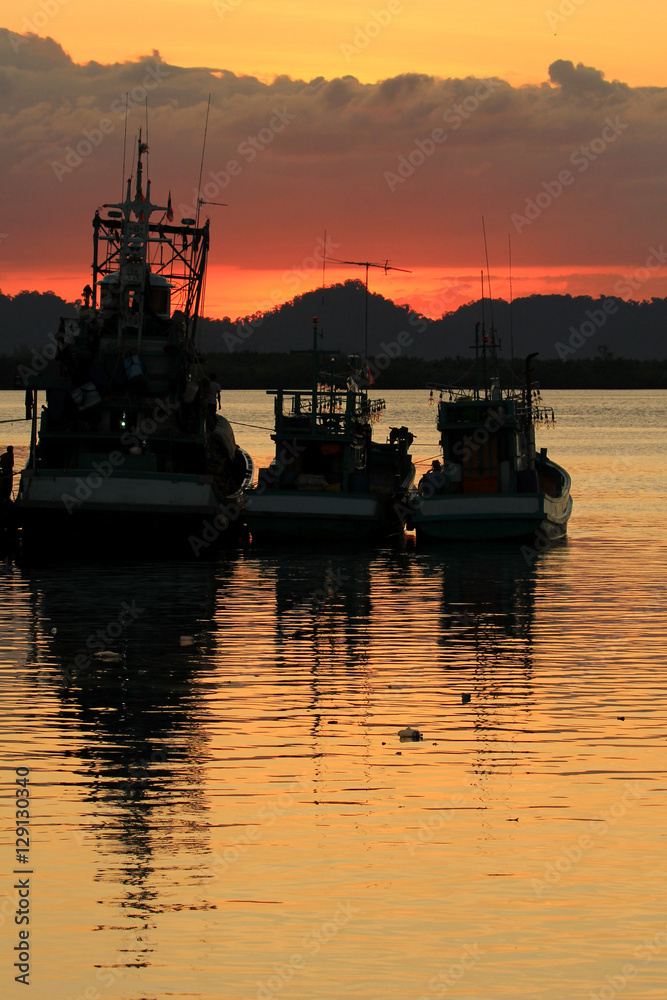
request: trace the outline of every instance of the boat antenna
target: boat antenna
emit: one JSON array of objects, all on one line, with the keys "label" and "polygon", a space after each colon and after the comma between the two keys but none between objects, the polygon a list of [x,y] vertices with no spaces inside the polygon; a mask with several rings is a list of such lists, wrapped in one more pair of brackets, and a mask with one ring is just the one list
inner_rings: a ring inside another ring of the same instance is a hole
[{"label": "boat antenna", "polygon": [[[321,307],[320,313],[323,318],[324,316],[325,298],[326,276],[326,252],[327,232],[325,228],[324,235],[323,251],[322,272],[322,284]],[[322,332],[324,328],[324,322],[322,321],[320,325]]]},{"label": "boat antenna", "polygon": [[327,233],[326,228],[324,232],[323,255],[322,282],[322,287],[324,290],[325,284],[326,257],[326,249]]},{"label": "boat antenna", "polygon": [[483,269],[480,271],[482,294],[482,327],[481,331],[482,375],[485,393],[487,390],[487,371],[486,360],[487,336],[485,326],[484,299],[484,274]]},{"label": "boat antenna", "polygon": [[[130,179],[128,179],[128,184],[130,184],[131,180],[134,176],[135,162],[135,158],[137,154],[136,148],[133,145],[132,162],[131,171],[130,175]],[[141,129],[139,129],[139,143],[141,140]]]},{"label": "boat antenna", "polygon": [[197,190],[196,221],[196,227],[199,228],[199,217],[202,203],[201,194],[201,185],[206,145],[209,116],[211,100],[211,93],[209,93],[208,98],[203,141],[199,175]]},{"label": "boat antenna", "polygon": [[510,340],[511,362],[513,362],[514,356],[513,331],[513,304],[512,281],[512,266],[511,243],[511,234],[508,233],[509,261],[509,292],[510,300],[509,304],[510,336]]},{"label": "boat antenna", "polygon": [[390,266],[388,258],[384,263],[375,263],[367,261],[361,262],[329,258],[329,262],[340,263],[355,266],[365,267],[365,354],[364,356],[366,360],[368,356],[368,276],[370,267],[382,268],[386,273],[390,270],[402,271],[406,273],[413,273],[408,269]]},{"label": "boat antenna", "polygon": [[480,271],[481,285],[481,301],[482,323],[482,331],[485,332],[485,321],[484,298],[484,275],[483,270]]},{"label": "boat antenna", "polygon": [[125,105],[124,128],[123,160],[122,165],[121,203],[125,196],[125,185],[126,151],[127,129],[128,101],[128,91],[125,94]]},{"label": "boat antenna", "polygon": [[148,166],[149,160],[148,156],[149,152],[149,143],[148,120],[148,99],[146,94],[145,101],[145,111],[146,133],[145,148],[146,158],[146,178],[148,183],[149,177],[149,171]]},{"label": "boat antenna", "polygon": [[480,324],[478,320],[475,325],[475,361],[474,365],[475,369],[475,399],[479,399],[479,342]]},{"label": "boat antenna", "polygon": [[485,252],[487,275],[487,282],[489,294],[491,327],[490,330],[493,340],[495,330],[493,316],[493,309],[489,267],[488,251],[485,227],[484,216],[482,216],[482,224]]}]

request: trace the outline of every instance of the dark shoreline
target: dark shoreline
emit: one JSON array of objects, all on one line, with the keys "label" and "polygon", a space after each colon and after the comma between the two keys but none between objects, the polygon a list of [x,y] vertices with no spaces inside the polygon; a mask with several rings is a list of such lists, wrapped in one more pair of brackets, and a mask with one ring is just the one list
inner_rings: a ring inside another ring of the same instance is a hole
[{"label": "dark shoreline", "polygon": [[[533,359],[534,377],[543,389],[667,389],[667,360],[638,360],[613,357],[561,361],[556,359]],[[289,353],[237,352],[208,353],[202,361],[203,366],[216,371],[222,389],[266,389],[308,384],[311,376],[311,361],[309,355],[293,355]],[[370,358],[371,367],[375,372],[374,389],[421,389],[431,383],[471,385],[474,378],[474,364],[470,358],[446,358],[426,361],[419,358],[397,357],[388,364],[386,357]],[[8,390],[22,387],[14,381],[19,364],[31,368],[32,358],[30,352],[0,356],[0,389]],[[510,364],[502,358],[499,364],[501,382],[510,384]],[[521,359],[515,359],[511,368],[518,386],[522,378],[523,364]]]}]

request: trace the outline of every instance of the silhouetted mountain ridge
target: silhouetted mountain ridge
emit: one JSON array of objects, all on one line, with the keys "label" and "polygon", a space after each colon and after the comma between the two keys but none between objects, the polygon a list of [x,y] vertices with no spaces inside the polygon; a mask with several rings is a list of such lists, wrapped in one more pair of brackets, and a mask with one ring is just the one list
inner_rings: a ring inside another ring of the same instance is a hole
[{"label": "silhouetted mountain ridge", "polygon": [[[492,318],[505,357],[521,357],[538,350],[540,357],[567,360],[615,356],[644,360],[666,358],[667,299],[656,298],[639,302],[613,298],[561,295],[534,295],[514,300],[512,308],[502,299],[483,305],[486,330],[490,329]],[[317,316],[322,346],[346,353],[365,353],[365,289],[362,281],[352,280],[300,295],[268,312],[224,320],[203,319],[200,328],[200,349],[221,354],[245,352],[285,352],[311,349],[313,317]],[[413,357],[429,360],[447,357],[472,358],[476,323],[482,320],[482,303],[475,301],[462,306],[433,321],[405,305],[397,305],[377,292],[368,292],[368,356]],[[75,316],[77,303],[69,303],[54,294],[23,291],[14,296],[0,294],[1,352],[8,354],[43,345],[48,334],[57,331],[60,315]]]},{"label": "silhouetted mountain ridge", "polygon": [[[472,357],[476,324],[484,317],[487,334],[493,320],[504,356],[522,357],[537,350],[541,357],[565,360],[615,355],[643,359],[666,358],[667,298],[638,302],[611,297],[556,295],[534,295],[514,300],[512,307],[504,300],[469,302],[433,321],[405,305],[398,305],[376,293],[368,293],[368,355],[412,356],[428,360],[446,357]],[[202,325],[202,349],[217,352],[279,352],[310,348],[312,341],[312,317],[317,316],[323,345],[347,353],[364,353],[365,333],[365,288],[358,279],[303,294],[265,314],[258,313],[235,320],[205,320]]]}]

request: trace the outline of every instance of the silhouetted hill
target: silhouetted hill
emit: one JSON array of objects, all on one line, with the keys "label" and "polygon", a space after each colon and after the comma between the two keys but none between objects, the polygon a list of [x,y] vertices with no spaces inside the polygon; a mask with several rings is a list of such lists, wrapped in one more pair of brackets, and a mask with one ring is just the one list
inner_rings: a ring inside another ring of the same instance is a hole
[{"label": "silhouetted hill", "polygon": [[[581,360],[611,356],[645,360],[666,358],[667,298],[638,302],[612,298],[560,295],[535,295],[515,300],[510,314],[509,304],[503,300],[493,301],[493,320],[502,345],[502,355],[510,357],[512,338],[515,358],[538,350],[541,359]],[[304,294],[266,313],[224,320],[203,319],[200,328],[200,349],[218,354],[277,353],[311,349],[313,319],[316,315],[323,337],[319,344],[345,353],[365,353],[365,290],[362,281],[352,280]],[[476,323],[482,319],[482,304],[474,301],[433,321],[376,293],[368,294],[368,357],[411,357],[429,360],[455,357],[472,358]],[[25,292],[12,296],[0,295],[0,351],[9,354],[43,345],[49,332],[55,333],[61,315],[74,315],[76,306],[51,293]],[[483,304],[487,331],[491,324],[491,307],[488,301]]]},{"label": "silhouetted hill", "polygon": [[[231,353],[245,350],[278,352],[311,348],[313,318],[317,317],[323,346],[349,354],[363,354],[365,345],[365,290],[363,282],[350,280],[343,283],[306,293],[266,313],[257,313],[233,320],[204,320],[201,329],[201,345],[204,350]],[[412,312],[408,306],[400,306],[376,293],[368,293],[368,353],[376,353],[383,341],[392,340],[403,331],[415,332],[416,326],[427,327],[430,321]]]},{"label": "silhouetted hill", "polygon": [[[502,299],[484,303],[484,319],[488,331],[492,318],[502,345],[502,355],[511,356],[512,339],[515,358],[537,351],[544,358],[556,358],[562,361],[612,355],[645,359],[666,357],[667,299],[636,302],[613,298],[561,295],[535,295],[515,300],[512,307]],[[237,320],[204,320],[201,327],[201,349],[218,353],[257,352],[282,352],[309,348],[312,342],[312,317],[317,316],[324,334],[322,344],[346,353],[364,353],[365,286],[359,281],[349,281],[307,293],[266,313],[243,317]],[[476,323],[482,319],[482,303],[476,300],[433,321],[376,293],[368,293],[368,354],[372,357],[400,349],[400,355],[432,359],[447,357],[472,357]]]},{"label": "silhouetted hill", "polygon": [[58,331],[60,316],[72,317],[76,315],[76,304],[67,302],[52,292],[41,293],[28,291],[22,291],[11,297],[0,292],[0,352],[11,353],[27,348],[42,346],[49,332],[54,334]]}]

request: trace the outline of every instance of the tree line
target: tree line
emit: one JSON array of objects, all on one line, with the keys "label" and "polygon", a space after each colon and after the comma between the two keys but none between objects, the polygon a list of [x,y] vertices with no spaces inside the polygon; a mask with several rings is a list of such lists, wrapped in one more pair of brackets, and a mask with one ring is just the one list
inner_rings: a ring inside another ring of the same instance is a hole
[{"label": "tree line", "polygon": [[[535,378],[543,389],[667,389],[667,360],[641,360],[617,357],[608,353],[594,358],[575,358],[564,361],[535,358],[532,363]],[[312,379],[312,358],[305,354],[242,351],[233,353],[209,352],[202,360],[202,369],[215,371],[222,389],[261,389],[309,387]],[[374,378],[372,389],[419,389],[431,384],[468,386],[474,384],[474,364],[469,357],[456,357],[431,360],[408,356],[398,356],[387,364],[384,354],[369,357],[369,365]],[[32,358],[29,351],[0,356],[0,389],[22,388],[21,383],[15,381],[18,365],[30,366]],[[524,364],[517,359],[512,367],[502,359],[498,370],[502,385],[522,385]],[[335,359],[334,372],[342,376],[346,369],[344,355]]]}]

